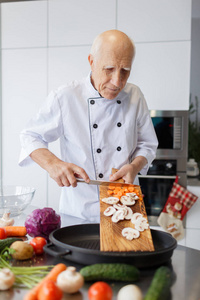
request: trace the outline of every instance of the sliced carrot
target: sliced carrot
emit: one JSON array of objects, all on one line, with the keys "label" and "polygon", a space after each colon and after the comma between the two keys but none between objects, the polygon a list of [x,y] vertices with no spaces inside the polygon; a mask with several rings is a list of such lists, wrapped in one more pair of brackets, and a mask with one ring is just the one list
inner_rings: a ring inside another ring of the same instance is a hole
[{"label": "sliced carrot", "polygon": [[55,282],[57,281],[57,278],[59,274],[67,269],[66,265],[62,263],[58,263],[60,264],[55,265],[51,271],[50,271],[48,275],[47,275],[32,289],[24,296],[23,300],[37,300],[37,296],[42,286],[47,280],[51,280]]},{"label": "sliced carrot", "polygon": [[135,191],[134,190],[134,188],[132,187],[128,187],[128,191],[131,192]]},{"label": "sliced carrot", "polygon": [[112,190],[116,189],[115,188],[115,186],[111,185],[109,185],[109,189]]},{"label": "sliced carrot", "polygon": [[107,193],[108,195],[112,195],[113,193],[113,191],[112,190],[108,190]]},{"label": "sliced carrot", "polygon": [[115,191],[120,191],[121,189],[121,187],[115,187]]},{"label": "sliced carrot", "polygon": [[120,197],[123,195],[123,192],[120,191],[116,194]]},{"label": "sliced carrot", "polygon": [[5,226],[4,228],[6,231],[8,237],[23,236],[25,236],[27,233],[26,227],[24,226]]}]

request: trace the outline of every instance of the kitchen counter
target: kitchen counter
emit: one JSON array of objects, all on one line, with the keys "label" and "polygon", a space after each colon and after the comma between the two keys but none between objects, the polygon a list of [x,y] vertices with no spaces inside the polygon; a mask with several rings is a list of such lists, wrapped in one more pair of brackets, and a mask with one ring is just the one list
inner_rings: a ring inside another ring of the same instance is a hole
[{"label": "kitchen counter", "polygon": [[[174,276],[174,281],[173,285],[171,289],[171,295],[170,300],[200,300],[200,284],[199,286],[200,278],[200,251],[192,249],[179,245],[174,251],[171,261],[167,265],[173,270]],[[47,254],[37,257],[37,259],[30,260],[25,262],[17,263],[18,267],[20,265],[49,265],[56,264],[61,262],[66,264],[67,266],[74,265],[78,270],[83,266],[71,262],[63,258],[56,258]],[[141,270],[141,277],[140,281],[135,283],[142,289],[144,296],[148,288],[153,277],[155,271],[154,267],[150,269],[145,269]],[[14,289],[4,292],[0,292],[0,300],[22,300],[24,295],[26,294],[27,290],[23,289]],[[93,283],[85,283],[84,287],[80,291],[79,293],[72,295],[65,295],[62,300],[88,300],[87,294],[89,286]],[[115,282],[110,282],[114,295],[113,300],[115,300],[117,293],[121,287],[127,284],[130,284],[130,282],[122,282],[113,283]]]},{"label": "kitchen counter", "polygon": [[199,186],[200,188],[200,177],[199,176],[197,177],[193,177],[195,178],[189,177],[187,179],[187,186]]},{"label": "kitchen counter", "polygon": [[[199,283],[200,281],[200,251],[196,250],[180,245],[179,244],[175,250],[174,250],[172,258],[167,265],[173,270],[174,276],[174,282],[171,289],[171,298],[168,300],[200,300],[200,287]],[[70,261],[63,258],[56,258],[48,254],[44,254],[27,261],[21,262],[17,261],[14,265],[21,266],[30,266],[53,265],[61,262],[66,264],[67,266],[74,265],[79,271],[82,265],[74,263]],[[141,270],[141,278],[139,282],[135,282],[142,290],[144,296],[150,284],[154,274],[156,267],[151,269],[145,269]],[[0,292],[0,300],[22,300],[27,291],[26,289],[13,289],[9,291]],[[84,287],[79,291],[81,292],[73,295],[65,295],[62,300],[88,300],[87,294],[89,286],[93,283],[85,283]],[[15,225],[23,225],[27,215],[37,207],[29,206],[24,213],[19,216],[14,218],[15,220]],[[118,292],[121,287],[127,284],[130,284],[130,282],[109,282],[113,290],[114,295],[113,300],[117,299],[116,297]]]}]

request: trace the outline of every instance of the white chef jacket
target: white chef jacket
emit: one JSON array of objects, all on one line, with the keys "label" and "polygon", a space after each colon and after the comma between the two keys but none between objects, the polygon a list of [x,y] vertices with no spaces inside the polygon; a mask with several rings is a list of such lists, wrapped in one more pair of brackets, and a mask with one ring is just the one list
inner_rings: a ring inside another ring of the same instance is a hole
[{"label": "white chef jacket", "polygon": [[[32,162],[30,156],[31,152],[39,148],[47,148],[49,143],[54,141],[60,138],[61,160],[75,164],[83,168],[91,179],[109,180],[109,176],[112,168],[119,168],[126,164],[131,162],[135,157],[140,156],[146,157],[148,164],[141,170],[140,174],[146,174],[150,164],[155,157],[157,145],[157,139],[144,96],[139,88],[135,85],[128,83],[115,99],[111,100],[106,99],[100,96],[91,83],[90,74],[87,77],[79,81],[75,81],[50,93],[42,107],[36,116],[30,120],[25,129],[21,132],[20,137],[22,148],[20,156],[19,165],[24,166]],[[87,222],[99,222],[100,217],[99,198],[98,187],[81,183],[75,188],[71,187],[62,187],[59,210],[63,214],[79,218]]]}]

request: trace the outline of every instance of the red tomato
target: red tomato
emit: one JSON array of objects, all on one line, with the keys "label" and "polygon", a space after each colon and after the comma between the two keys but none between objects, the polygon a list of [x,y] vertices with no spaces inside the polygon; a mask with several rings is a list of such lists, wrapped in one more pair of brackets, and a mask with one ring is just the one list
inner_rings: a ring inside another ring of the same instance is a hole
[{"label": "red tomato", "polygon": [[42,285],[39,290],[37,297],[38,300],[61,300],[63,295],[63,293],[59,287],[56,284],[53,280],[46,280]]},{"label": "red tomato", "polygon": [[89,291],[88,289],[88,294],[89,300],[111,300],[112,298],[113,293],[111,288],[107,283],[99,281],[90,286]]},{"label": "red tomato", "polygon": [[36,255],[41,254],[44,252],[43,248],[46,243],[47,243],[45,238],[41,237],[37,237],[33,238],[30,242],[30,246],[31,244],[34,249],[34,251]]},{"label": "red tomato", "polygon": [[5,229],[1,227],[0,228],[0,239],[3,239],[7,238],[7,234]]}]

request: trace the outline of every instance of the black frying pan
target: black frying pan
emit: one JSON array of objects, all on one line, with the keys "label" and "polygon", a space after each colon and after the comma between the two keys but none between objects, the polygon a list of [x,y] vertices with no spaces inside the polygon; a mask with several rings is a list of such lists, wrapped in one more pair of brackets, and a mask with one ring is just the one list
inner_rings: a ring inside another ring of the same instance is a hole
[{"label": "black frying pan", "polygon": [[151,230],[155,251],[153,252],[143,252],[139,251],[135,252],[104,252],[100,251],[100,243],[99,224],[83,224],[60,228],[51,233],[49,238],[51,243],[47,244],[44,248],[44,251],[54,256],[61,256],[71,261],[86,265],[98,263],[125,263],[132,264],[139,268],[154,267],[165,263],[169,261],[177,244],[176,240],[169,234],[158,230]]}]

